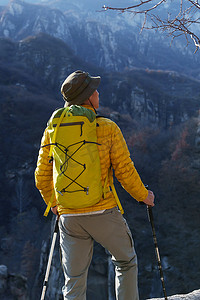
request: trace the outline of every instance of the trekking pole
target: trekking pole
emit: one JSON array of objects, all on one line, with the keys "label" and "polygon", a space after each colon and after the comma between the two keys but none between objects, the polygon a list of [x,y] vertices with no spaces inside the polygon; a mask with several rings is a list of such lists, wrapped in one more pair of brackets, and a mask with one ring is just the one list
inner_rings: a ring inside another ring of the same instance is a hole
[{"label": "trekking pole", "polygon": [[[165,300],[168,300],[167,297],[165,285],[164,281],[164,277],[162,267],[159,251],[158,246],[156,235],[154,221],[152,209],[152,207],[147,205],[146,204],[147,208],[147,213],[149,221],[151,225],[152,232],[153,238],[155,249],[156,259],[157,257],[158,268],[160,273],[160,277],[162,285],[163,292]],[[145,205],[145,203],[143,202],[139,202],[140,204]],[[148,185],[145,185],[146,189],[148,189]]]},{"label": "trekking pole", "polygon": [[54,227],[53,236],[50,250],[47,266],[45,275],[45,279],[44,280],[42,292],[40,300],[44,300],[45,299],[45,295],[47,287],[48,281],[50,270],[53,254],[56,241],[56,239],[59,229],[58,225],[59,217],[58,215],[56,218],[56,219]]},{"label": "trekking pole", "polygon": [[164,278],[161,262],[158,246],[156,235],[154,223],[153,213],[152,211],[152,207],[147,205],[147,211],[149,222],[150,222],[152,231],[153,239],[155,247],[155,251],[157,259],[158,267],[160,274],[161,283],[162,283],[163,292],[165,300],[167,300],[167,296],[165,287]]}]

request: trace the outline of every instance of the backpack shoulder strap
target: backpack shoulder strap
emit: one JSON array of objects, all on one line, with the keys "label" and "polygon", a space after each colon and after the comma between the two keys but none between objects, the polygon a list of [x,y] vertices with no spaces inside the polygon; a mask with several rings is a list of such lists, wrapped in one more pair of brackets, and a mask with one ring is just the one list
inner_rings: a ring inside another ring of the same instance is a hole
[{"label": "backpack shoulder strap", "polygon": [[67,106],[62,112],[58,120],[53,136],[51,146],[50,145],[49,157],[52,157],[53,148],[55,144],[57,132],[60,125],[63,119],[66,112],[68,112],[69,108]]},{"label": "backpack shoulder strap", "polygon": [[[55,130],[54,133],[52,140],[52,142],[50,146],[49,157],[52,157],[53,148],[55,144],[57,132],[60,125],[64,116],[67,111],[67,108],[65,108],[61,114],[60,116]],[[55,196],[55,192],[54,187],[52,193],[52,194],[47,206],[46,211],[45,209],[44,216],[48,217],[47,216],[49,212]],[[51,121],[53,117],[52,117],[50,121]]]}]

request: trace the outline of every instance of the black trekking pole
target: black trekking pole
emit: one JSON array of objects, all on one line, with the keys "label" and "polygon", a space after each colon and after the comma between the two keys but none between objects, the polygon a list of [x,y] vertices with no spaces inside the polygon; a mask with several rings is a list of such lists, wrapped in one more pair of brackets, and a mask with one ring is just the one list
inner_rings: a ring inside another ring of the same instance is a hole
[{"label": "black trekking pole", "polygon": [[[165,300],[168,300],[167,297],[165,285],[164,281],[164,277],[162,267],[159,251],[158,246],[156,235],[154,223],[153,213],[152,211],[152,207],[147,205],[146,204],[147,208],[147,213],[149,221],[151,225],[152,232],[153,238],[155,249],[156,259],[157,257],[158,268],[160,273],[160,277],[162,285],[163,292]],[[143,202],[139,202],[140,204],[145,205],[145,203]],[[145,185],[146,189],[148,189],[148,185]]]},{"label": "black trekking pole", "polygon": [[147,212],[149,221],[151,225],[152,232],[153,238],[155,249],[156,256],[157,258],[158,268],[160,273],[160,277],[162,285],[164,297],[165,297],[165,300],[167,300],[167,296],[164,281],[164,277],[161,262],[158,246],[156,235],[154,223],[153,213],[152,211],[152,207],[147,205]]},{"label": "black trekking pole", "polygon": [[47,287],[48,281],[50,270],[53,254],[56,241],[57,236],[59,229],[58,225],[59,217],[58,215],[56,218],[56,219],[54,227],[53,236],[50,250],[47,266],[45,275],[45,279],[44,280],[42,292],[40,300],[44,300],[45,299],[45,295]]}]

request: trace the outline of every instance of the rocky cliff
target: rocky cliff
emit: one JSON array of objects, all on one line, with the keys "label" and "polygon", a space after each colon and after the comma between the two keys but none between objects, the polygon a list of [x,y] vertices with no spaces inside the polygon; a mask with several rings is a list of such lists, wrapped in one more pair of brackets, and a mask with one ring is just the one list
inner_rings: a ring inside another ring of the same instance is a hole
[{"label": "rocky cliff", "polygon": [[[196,300],[200,299],[200,290],[196,290],[188,294],[182,295],[184,294],[175,295],[167,297],[168,299],[169,300]],[[164,298],[154,298],[152,299],[146,299],[149,300],[164,300]]]},{"label": "rocky cliff", "polygon": [[[0,294],[2,300],[29,300],[27,284],[27,280],[25,277],[18,274],[9,274],[7,267],[4,265],[0,265]],[[52,265],[51,270],[53,277],[50,278],[54,280],[49,282],[48,286],[52,286],[52,283],[54,288],[51,288],[51,294],[48,288],[45,295],[47,299],[58,299],[56,300],[62,299],[61,289],[59,292],[60,285],[61,283],[58,275],[60,271],[56,272],[55,265]],[[171,296],[167,296],[167,300],[200,300],[200,290],[196,290],[188,294],[180,294]],[[104,285],[102,291],[101,289],[101,294],[100,298],[97,295],[97,299],[106,299],[115,300],[114,293],[108,293],[109,289],[109,285],[107,288],[107,291],[105,291],[105,287]],[[96,287],[99,291],[99,285],[101,285],[103,281],[101,280],[99,275],[96,279]],[[93,275],[91,270],[91,278],[93,278],[92,283],[94,289],[95,283],[95,273]],[[166,298],[152,298],[147,300],[163,300]],[[102,273],[103,269],[103,265],[101,263],[101,268],[99,268],[99,272]],[[90,280],[88,285],[90,286]],[[58,284],[55,286],[55,282]],[[89,294],[88,292],[88,297],[90,297]],[[96,294],[94,297],[96,298]],[[92,300],[92,294],[91,297]]]}]

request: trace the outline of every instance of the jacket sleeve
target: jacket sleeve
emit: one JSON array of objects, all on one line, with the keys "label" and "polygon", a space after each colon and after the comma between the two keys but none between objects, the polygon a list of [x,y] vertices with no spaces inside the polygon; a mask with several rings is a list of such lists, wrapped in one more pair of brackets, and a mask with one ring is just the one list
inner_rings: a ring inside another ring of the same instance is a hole
[{"label": "jacket sleeve", "polygon": [[[49,147],[50,140],[48,131],[47,128],[44,132],[41,142],[41,146],[39,152],[37,163],[37,166],[35,172],[35,180],[36,186],[40,192],[42,197],[44,200],[47,205],[51,197],[53,190],[53,162],[49,162],[50,159],[49,156],[50,145]],[[53,207],[56,206],[56,200],[55,198],[51,206]]]},{"label": "jacket sleeve", "polygon": [[115,176],[128,193],[134,198],[138,201],[144,201],[148,195],[148,190],[144,186],[132,160],[131,160],[129,151],[125,140],[119,127],[114,123],[116,125],[113,127],[112,136],[111,159],[112,166],[115,172]]}]

